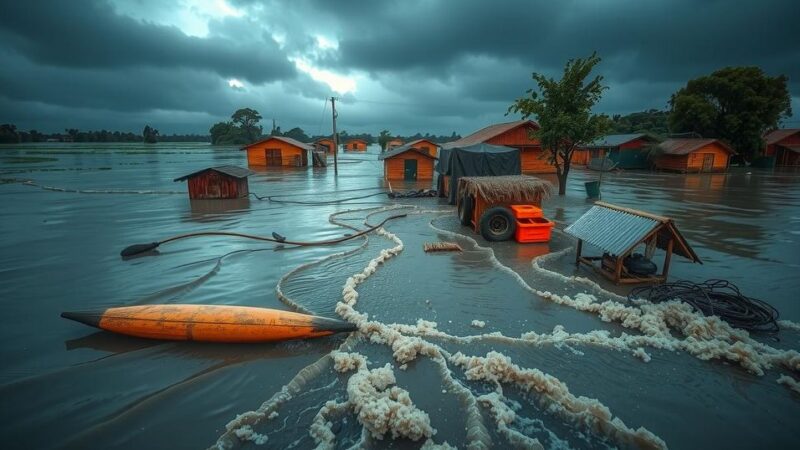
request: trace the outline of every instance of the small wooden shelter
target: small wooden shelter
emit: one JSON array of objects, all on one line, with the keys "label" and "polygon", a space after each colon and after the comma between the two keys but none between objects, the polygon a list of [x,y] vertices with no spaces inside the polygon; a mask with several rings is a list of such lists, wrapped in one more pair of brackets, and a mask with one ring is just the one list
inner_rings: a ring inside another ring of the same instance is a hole
[{"label": "small wooden shelter", "polygon": [[482,143],[519,149],[521,169],[523,173],[555,173],[555,168],[544,156],[540,141],[531,134],[540,128],[536,122],[529,120],[520,120],[512,122],[490,125],[458,140],[442,144],[443,149],[468,147]]},{"label": "small wooden shelter", "polygon": [[733,149],[718,139],[683,138],[681,139],[668,139],[657,146],[657,155],[654,162],[657,169],[681,172],[726,172],[730,162],[730,156],[737,154]]},{"label": "small wooden shelter", "polygon": [[778,129],[769,133],[764,136],[766,147],[764,153],[765,156],[774,157],[776,166],[800,166],[800,129]]},{"label": "small wooden shelter", "polygon": [[353,139],[349,139],[345,144],[345,151],[366,151],[368,143],[362,139],[355,138]]},{"label": "small wooden shelter", "polygon": [[316,149],[325,151],[328,154],[333,154],[336,146],[332,138],[320,138],[313,142],[313,144]]},{"label": "small wooden shelter", "polygon": [[422,150],[409,144],[407,144],[380,154],[378,159],[384,161],[384,178],[388,180],[404,180],[408,181],[421,180],[433,180],[434,164],[437,158]]},{"label": "small wooden shelter", "polygon": [[[680,233],[672,219],[665,217],[602,202],[596,202],[593,207],[563,231],[578,239],[576,255],[576,265],[585,264],[617,284],[656,283],[666,282],[668,276],[671,257],[673,253],[683,256],[693,262],[702,263],[697,255]],[[645,245],[645,258],[651,259],[656,248],[664,250],[665,256],[661,273],[646,276],[631,274],[625,266],[625,260],[639,245]],[[602,256],[582,256],[583,242],[598,248],[603,252]],[[600,265],[595,265],[596,260]]]},{"label": "small wooden shelter", "polygon": [[637,133],[633,134],[619,134],[605,135],[586,145],[578,148],[574,151],[571,160],[572,164],[589,165],[592,160],[605,157],[617,168],[624,169],[646,169],[650,167],[648,157],[651,144],[658,143],[658,139],[646,133]]},{"label": "small wooden shelter", "polygon": [[475,232],[480,232],[480,220],[486,210],[492,207],[499,206],[509,206],[518,204],[533,205],[541,208],[542,201],[549,197],[552,191],[552,185],[548,182],[532,176],[524,175],[509,175],[507,176],[464,177],[458,178],[457,209],[461,212],[466,210],[463,223],[472,227]]},{"label": "small wooden shelter", "polygon": [[386,143],[386,150],[391,150],[400,146],[404,145],[404,141],[398,138],[393,138]]},{"label": "small wooden shelter", "polygon": [[247,177],[254,172],[237,166],[227,165],[207,168],[173,179],[176,182],[188,180],[189,199],[235,199],[249,196],[249,191]]},{"label": "small wooden shelter", "polygon": [[440,145],[430,140],[426,139],[418,139],[405,144],[405,146],[412,147],[417,149],[429,155],[434,157],[438,157]]},{"label": "small wooden shelter", "polygon": [[291,138],[282,136],[270,136],[264,139],[246,146],[241,149],[247,151],[248,166],[275,167],[308,167],[309,152],[313,151],[314,147]]}]

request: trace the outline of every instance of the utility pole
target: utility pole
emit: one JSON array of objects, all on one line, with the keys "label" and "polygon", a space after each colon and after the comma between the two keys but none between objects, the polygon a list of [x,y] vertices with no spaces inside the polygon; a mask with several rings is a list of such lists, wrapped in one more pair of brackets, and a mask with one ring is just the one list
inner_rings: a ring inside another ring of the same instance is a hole
[{"label": "utility pole", "polygon": [[336,120],[338,115],[336,111],[335,104],[335,97],[331,97],[332,109],[333,143],[334,141],[334,168],[335,176],[338,176],[338,150],[339,146],[338,141],[338,136],[336,126]]}]

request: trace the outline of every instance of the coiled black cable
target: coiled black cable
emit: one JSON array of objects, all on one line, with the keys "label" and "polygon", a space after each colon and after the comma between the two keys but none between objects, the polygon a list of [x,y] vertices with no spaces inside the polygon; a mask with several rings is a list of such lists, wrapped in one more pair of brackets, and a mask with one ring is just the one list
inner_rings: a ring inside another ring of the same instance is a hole
[{"label": "coiled black cable", "polygon": [[719,317],[734,327],[754,332],[777,333],[780,329],[777,323],[779,312],[771,305],[761,300],[743,295],[736,285],[726,280],[710,279],[700,283],[694,283],[687,281],[679,281],[657,285],[634,288],[628,295],[628,299],[644,298],[655,303],[675,299],[685,302],[706,316],[714,315]]}]

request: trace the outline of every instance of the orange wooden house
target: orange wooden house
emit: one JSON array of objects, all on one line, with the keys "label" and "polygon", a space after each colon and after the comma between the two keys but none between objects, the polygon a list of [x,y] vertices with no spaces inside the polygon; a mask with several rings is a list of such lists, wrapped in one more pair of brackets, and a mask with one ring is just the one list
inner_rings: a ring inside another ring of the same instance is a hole
[{"label": "orange wooden house", "polygon": [[362,139],[349,139],[345,144],[345,151],[366,151],[368,143]]},{"label": "orange wooden house", "polygon": [[658,145],[658,153],[654,162],[657,169],[681,172],[722,172],[727,171],[730,161],[730,156],[737,153],[730,147],[717,139],[686,138],[682,139],[669,139]]},{"label": "orange wooden house", "polygon": [[404,145],[408,147],[412,147],[429,155],[434,157],[438,157],[439,144],[427,139],[417,139]]},{"label": "orange wooden house", "polygon": [[315,148],[311,145],[303,143],[288,137],[278,136],[270,136],[264,139],[246,146],[241,149],[247,151],[248,166],[275,167],[307,167],[309,158],[308,154]]},{"label": "orange wooden house", "polygon": [[389,140],[386,144],[386,150],[391,150],[398,147],[404,145],[404,141],[398,138],[396,138]]},{"label": "orange wooden house", "polygon": [[571,159],[572,164],[589,165],[592,159],[606,157],[619,169],[645,169],[649,167],[648,155],[650,146],[658,142],[655,137],[644,133],[637,133],[633,134],[615,134],[602,136],[589,144],[575,149]]},{"label": "orange wooden house", "polygon": [[320,138],[313,142],[314,147],[319,148],[317,149],[323,150],[328,154],[333,154],[335,148],[335,144],[332,138]]},{"label": "orange wooden house", "polygon": [[775,157],[775,166],[800,166],[800,129],[778,129],[769,133],[764,136],[766,147],[764,153],[765,156]]},{"label": "orange wooden house", "polygon": [[404,180],[408,181],[421,180],[433,180],[434,164],[437,158],[431,155],[430,151],[426,151],[414,146],[410,143],[390,150],[379,155],[379,160],[384,160],[384,178],[388,180]]},{"label": "orange wooden house", "polygon": [[539,126],[536,122],[529,120],[522,120],[513,122],[491,125],[458,140],[443,144],[442,148],[466,147],[483,143],[516,148],[520,150],[520,157],[522,173],[555,173],[555,167],[547,161],[538,139],[531,137],[532,132],[538,130]]}]

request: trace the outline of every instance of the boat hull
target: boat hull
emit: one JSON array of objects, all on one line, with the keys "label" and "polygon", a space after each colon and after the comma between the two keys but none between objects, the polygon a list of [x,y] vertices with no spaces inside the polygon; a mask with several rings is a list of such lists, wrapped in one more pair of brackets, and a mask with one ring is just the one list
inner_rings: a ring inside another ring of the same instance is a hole
[{"label": "boat hull", "polygon": [[241,306],[215,305],[147,305],[111,308],[105,310],[80,312],[64,312],[60,316],[111,332],[143,338],[166,340],[240,343],[250,343],[312,338],[330,335],[334,333],[356,331],[356,326],[345,321],[279,310]]}]

